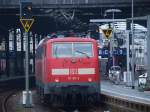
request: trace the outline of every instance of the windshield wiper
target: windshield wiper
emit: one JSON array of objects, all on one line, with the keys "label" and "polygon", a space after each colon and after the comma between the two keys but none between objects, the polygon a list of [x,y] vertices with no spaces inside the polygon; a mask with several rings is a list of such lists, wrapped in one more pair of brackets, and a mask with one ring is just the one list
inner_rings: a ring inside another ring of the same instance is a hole
[{"label": "windshield wiper", "polygon": [[83,54],[87,57],[90,58],[90,56],[86,53],[78,50],[74,51],[82,54]]},{"label": "windshield wiper", "polygon": [[57,45],[56,48],[54,52],[57,59]]}]

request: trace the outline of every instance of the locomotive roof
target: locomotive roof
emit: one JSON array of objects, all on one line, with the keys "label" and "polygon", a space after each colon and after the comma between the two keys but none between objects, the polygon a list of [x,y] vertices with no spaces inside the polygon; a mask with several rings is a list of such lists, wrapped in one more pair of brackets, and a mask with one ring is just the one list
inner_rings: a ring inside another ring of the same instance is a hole
[{"label": "locomotive roof", "polygon": [[63,38],[58,38],[48,39],[45,41],[43,42],[62,42],[69,41],[67,42],[72,41],[80,41],[78,42],[83,41],[95,41],[95,40],[91,38],[87,38],[75,37],[65,37]]},{"label": "locomotive roof", "polygon": [[68,41],[66,42],[78,41],[79,42],[90,41],[94,42],[97,41],[91,38],[87,38],[75,37],[64,37],[62,38],[56,38],[50,39],[52,38],[47,38],[43,39],[40,41],[38,46],[39,46],[45,43],[50,42],[65,42]]}]

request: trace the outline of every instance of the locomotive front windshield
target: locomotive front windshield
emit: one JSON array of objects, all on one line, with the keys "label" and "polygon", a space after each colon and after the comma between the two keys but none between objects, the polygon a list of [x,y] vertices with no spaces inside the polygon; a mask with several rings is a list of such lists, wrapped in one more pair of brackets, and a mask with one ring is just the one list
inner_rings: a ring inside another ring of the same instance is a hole
[{"label": "locomotive front windshield", "polygon": [[93,57],[93,48],[92,43],[88,42],[89,43],[85,42],[78,42],[70,43],[72,42],[68,43],[63,42],[65,43],[60,42],[62,43],[53,43],[52,48],[53,46],[53,52],[52,50],[53,57],[57,58],[70,57]]}]

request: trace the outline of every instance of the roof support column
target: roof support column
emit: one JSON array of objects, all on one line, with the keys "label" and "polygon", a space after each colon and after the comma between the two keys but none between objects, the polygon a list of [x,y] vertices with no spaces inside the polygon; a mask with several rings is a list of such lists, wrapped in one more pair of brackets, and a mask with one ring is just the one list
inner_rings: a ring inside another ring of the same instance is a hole
[{"label": "roof support column", "polygon": [[148,16],[147,17],[147,28],[148,32],[147,39],[147,66],[148,78],[150,81],[150,50],[148,50],[150,47],[150,15]]}]

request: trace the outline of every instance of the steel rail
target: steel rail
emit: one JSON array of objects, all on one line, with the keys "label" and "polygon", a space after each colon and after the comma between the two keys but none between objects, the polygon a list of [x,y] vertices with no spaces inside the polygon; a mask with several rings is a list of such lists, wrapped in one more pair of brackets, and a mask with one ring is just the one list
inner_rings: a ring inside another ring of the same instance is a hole
[{"label": "steel rail", "polygon": [[17,92],[17,90],[16,89],[9,91],[5,96],[4,94],[4,99],[2,103],[2,112],[7,112],[7,102],[11,97],[11,96]]}]

